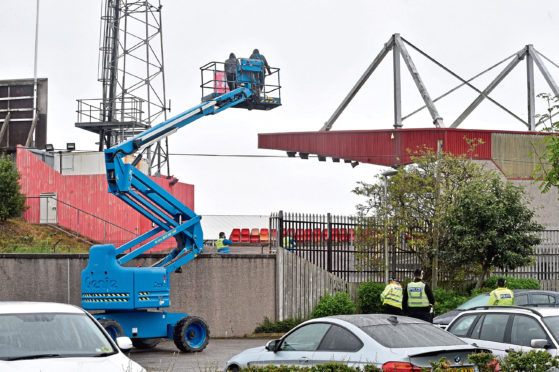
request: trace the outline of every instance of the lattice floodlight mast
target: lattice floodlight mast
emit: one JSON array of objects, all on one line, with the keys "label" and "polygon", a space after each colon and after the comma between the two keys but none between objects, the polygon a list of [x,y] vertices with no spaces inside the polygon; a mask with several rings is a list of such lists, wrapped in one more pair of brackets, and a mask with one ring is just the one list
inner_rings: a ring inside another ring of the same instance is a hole
[{"label": "lattice floodlight mast", "polygon": [[[159,0],[136,1],[132,0],[103,0],[102,8],[98,72],[98,79],[103,85],[103,95],[101,99],[78,99],[78,119],[76,126],[93,132],[99,135],[99,151],[112,147],[144,131],[152,125],[165,120],[167,115],[162,36],[161,4]],[[158,175],[162,173],[162,169],[166,164],[166,172],[169,176],[168,142],[166,138],[163,143],[157,142],[153,151],[148,151],[149,173]]]},{"label": "lattice floodlight mast", "polygon": [[[436,127],[444,127],[444,123],[435,106],[436,102],[465,85],[476,91],[479,95],[450,126],[450,128],[457,128],[483,100],[487,99],[528,127],[529,131],[536,131],[535,110],[534,65],[535,63],[555,96],[559,96],[559,87],[544,64],[542,58],[554,66],[559,68],[559,66],[537,51],[532,45],[528,45],[519,51],[469,79],[464,79],[409,42],[398,34],[394,34],[380,52],[321,129],[321,131],[329,131],[339,116],[382,61],[392,49],[393,55],[394,112],[394,128],[401,128],[404,120],[427,107]],[[493,89],[526,57],[527,66],[528,121],[526,121],[489,96]],[[432,100],[405,45],[409,46],[459,80],[461,84]],[[401,113],[401,92],[400,69],[400,58],[403,59],[424,101],[424,106],[403,117]],[[510,62],[485,89],[481,90],[470,84],[473,80],[497,67],[507,61]]]}]

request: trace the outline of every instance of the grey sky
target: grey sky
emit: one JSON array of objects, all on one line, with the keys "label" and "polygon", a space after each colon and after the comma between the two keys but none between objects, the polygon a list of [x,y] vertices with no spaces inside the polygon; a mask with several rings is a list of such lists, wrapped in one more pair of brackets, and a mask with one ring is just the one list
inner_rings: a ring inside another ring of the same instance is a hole
[{"label": "grey sky", "polygon": [[[167,95],[172,101],[173,116],[197,104],[200,99],[200,66],[212,60],[224,61],[232,51],[239,57],[248,57],[253,48],[259,48],[272,66],[281,68],[283,106],[269,112],[229,110],[217,116],[201,119],[170,137],[171,152],[192,153],[283,154],[283,152],[257,150],[257,134],[266,132],[313,131],[320,128],[393,33],[397,32],[466,79],[529,44],[558,63],[559,1],[324,1],[196,1],[162,0]],[[259,159],[172,157],[170,171],[182,181],[196,185],[196,211],[201,214],[265,214],[282,209],[297,212],[350,214],[359,200],[349,192],[358,180],[371,181],[383,168],[365,164],[352,169],[348,164],[295,159]],[[76,142],[78,149],[96,149],[96,136],[74,127],[77,98],[100,98],[102,86],[96,81],[101,1],[41,0],[38,75],[49,79],[48,141],[62,148],[66,142]],[[0,61],[0,79],[28,78],[33,76],[35,0],[0,1],[0,36],[4,52]],[[392,122],[391,59],[389,55],[334,126],[333,130],[391,128]],[[525,64],[521,64],[491,96],[522,117],[526,117]],[[522,124],[486,101],[461,127],[469,128],[525,130]],[[457,81],[415,53],[410,52],[431,94],[435,97],[456,85]],[[476,94],[465,88],[437,105],[447,125],[472,101]],[[404,115],[421,106],[421,99],[402,64]],[[431,119],[425,111],[404,122],[404,127],[431,127]],[[498,69],[475,84],[482,88],[497,74]],[[536,92],[549,92],[542,79],[537,77]],[[558,68],[548,67],[558,82]]]}]

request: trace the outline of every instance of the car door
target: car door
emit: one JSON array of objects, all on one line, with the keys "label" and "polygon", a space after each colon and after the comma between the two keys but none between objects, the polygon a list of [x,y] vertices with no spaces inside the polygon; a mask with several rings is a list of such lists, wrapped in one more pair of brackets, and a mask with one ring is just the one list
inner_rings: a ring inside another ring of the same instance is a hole
[{"label": "car door", "polygon": [[512,322],[510,336],[510,341],[511,349],[518,351],[529,351],[534,349],[531,346],[531,340],[536,339],[546,339],[550,345],[553,345],[550,338],[544,329],[538,321],[538,320],[533,317],[525,315],[514,315]]},{"label": "car door", "polygon": [[325,335],[332,325],[328,323],[311,323],[302,326],[296,329],[284,337],[281,341],[276,351],[269,351],[259,358],[260,359],[249,364],[252,365],[258,365],[262,366],[269,365],[304,366],[310,366],[313,354],[317,349]]},{"label": "car door", "polygon": [[478,347],[490,349],[496,356],[503,358],[507,355],[507,350],[511,349],[511,345],[506,341],[507,329],[510,319],[510,315],[505,313],[489,313],[479,318],[468,336],[471,340],[466,341],[470,343],[475,343]]},{"label": "car door", "polygon": [[353,366],[361,366],[367,363],[365,356],[360,352],[363,348],[364,344],[357,336],[347,329],[339,325],[332,324],[332,325],[324,337],[317,349],[313,354],[311,364],[316,365],[332,362],[341,362]]}]

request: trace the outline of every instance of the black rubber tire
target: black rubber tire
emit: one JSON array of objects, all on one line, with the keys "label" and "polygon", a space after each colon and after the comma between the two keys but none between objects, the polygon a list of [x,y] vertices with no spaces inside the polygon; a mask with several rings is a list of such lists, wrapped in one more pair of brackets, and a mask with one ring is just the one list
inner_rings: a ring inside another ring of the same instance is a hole
[{"label": "black rubber tire", "polygon": [[205,349],[210,339],[210,332],[206,323],[202,318],[194,316],[187,316],[178,321],[174,328],[173,338],[174,342],[178,349],[184,352],[199,352]]},{"label": "black rubber tire", "polygon": [[116,338],[119,337],[123,336],[124,334],[123,330],[121,326],[117,321],[110,319],[99,319],[99,322],[111,337],[112,339],[116,341]]},{"label": "black rubber tire", "polygon": [[132,343],[135,348],[142,349],[151,349],[161,342],[162,338],[132,338]]},{"label": "black rubber tire", "polygon": [[228,367],[228,371],[231,372],[239,372],[240,370],[241,369],[237,366],[235,365],[231,365],[233,366]]}]

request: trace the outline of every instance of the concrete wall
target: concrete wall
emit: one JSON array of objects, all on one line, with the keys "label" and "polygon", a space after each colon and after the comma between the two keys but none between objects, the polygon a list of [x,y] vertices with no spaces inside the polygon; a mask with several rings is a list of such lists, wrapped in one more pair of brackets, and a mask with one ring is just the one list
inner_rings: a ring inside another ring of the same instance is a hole
[{"label": "concrete wall", "polygon": [[[167,311],[184,312],[204,318],[208,323],[212,337],[234,337],[252,333],[257,325],[263,321],[264,317],[275,319],[276,304],[275,299],[276,290],[275,283],[275,255],[238,254],[234,255],[202,254],[196,259],[184,266],[181,274],[171,274],[171,308]],[[80,306],[81,286],[81,271],[87,266],[88,254],[1,254],[0,259],[0,300],[5,301],[45,301],[69,303]],[[136,261],[147,267],[151,262],[160,259],[164,255],[154,254]]]}]

